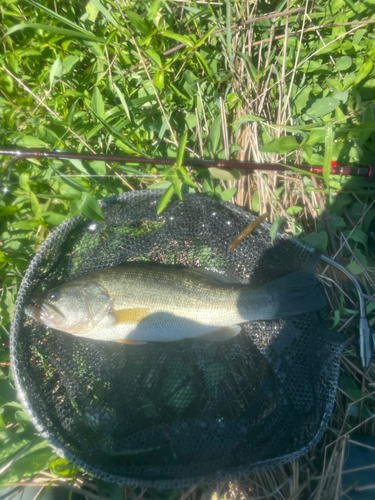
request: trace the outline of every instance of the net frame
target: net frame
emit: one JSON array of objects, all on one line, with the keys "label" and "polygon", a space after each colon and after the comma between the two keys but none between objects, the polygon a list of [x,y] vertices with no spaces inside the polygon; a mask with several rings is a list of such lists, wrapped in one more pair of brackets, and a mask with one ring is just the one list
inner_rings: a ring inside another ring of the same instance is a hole
[{"label": "net frame", "polygon": [[[166,473],[162,474],[161,468],[144,467],[144,473],[124,474],[112,473],[80,457],[62,442],[61,436],[55,437],[56,429],[52,429],[41,415],[25,384],[25,367],[20,359],[20,349],[25,319],[22,310],[42,278],[39,267],[44,263],[55,246],[67,240],[73,231],[83,223],[87,226],[85,216],[79,215],[62,223],[49,237],[33,258],[20,285],[11,326],[10,339],[10,350],[13,375],[21,402],[40,435],[48,441],[56,453],[100,479],[110,482],[136,486],[167,488],[207,484],[218,481],[234,479],[286,463],[306,453],[319,441],[327,425],[333,408],[342,346],[342,336],[326,330],[324,326],[324,318],[319,318],[315,326],[324,338],[325,347],[320,346],[322,357],[324,352],[326,366],[319,375],[320,392],[324,389],[325,400],[320,422],[316,423],[304,445],[293,451],[235,466],[229,464],[225,467],[214,466],[212,471],[196,472],[184,475],[182,464],[179,477]],[[204,213],[219,214],[222,220],[217,223],[221,228],[220,240],[224,242],[222,252],[239,232],[257,217],[238,207],[196,195],[186,195],[183,201],[173,200],[160,217],[156,217],[156,207],[162,192],[153,190],[125,193],[100,201],[104,216],[107,219],[113,208],[124,203],[140,207],[146,206],[149,213],[154,213],[154,220],[164,221],[162,227],[172,223],[178,213],[182,219],[184,213],[194,207],[193,213],[200,205]],[[214,270],[222,272],[224,267],[227,275],[241,283],[248,281],[240,261],[245,252],[244,248],[250,250],[255,237],[264,242],[263,252],[276,249],[279,253],[278,259],[282,261],[292,249],[299,262],[283,262],[281,274],[303,268],[314,255],[314,250],[300,242],[285,235],[278,235],[274,246],[269,243],[269,224],[265,222],[232,253],[238,261],[236,265],[225,266],[215,265]],[[246,331],[259,352],[269,363],[277,361],[277,355],[274,361],[264,332],[272,330],[276,322],[253,322]],[[257,274],[256,264],[251,276],[253,284],[261,284],[263,278],[267,281],[272,278],[270,269],[265,273]],[[187,222],[201,232],[206,221],[205,216],[200,217],[198,209],[196,219]],[[82,263],[80,270],[70,273],[71,277],[88,272]],[[114,258],[112,264],[117,265],[121,259]],[[93,226],[97,227],[98,223],[90,222]],[[219,421],[215,429],[219,431]],[[274,252],[271,260],[275,258]]]}]

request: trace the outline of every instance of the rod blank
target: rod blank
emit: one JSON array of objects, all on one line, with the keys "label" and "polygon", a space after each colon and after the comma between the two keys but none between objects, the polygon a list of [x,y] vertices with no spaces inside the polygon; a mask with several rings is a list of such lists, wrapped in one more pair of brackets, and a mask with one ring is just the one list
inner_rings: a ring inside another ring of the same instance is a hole
[{"label": "rod blank", "polygon": [[[36,158],[77,159],[91,161],[99,161],[146,164],[161,165],[175,165],[175,159],[171,158],[155,158],[135,157],[112,154],[100,154],[78,153],[54,151],[45,151],[37,149],[24,149],[0,147],[0,155],[11,156],[19,159]],[[289,171],[290,167],[274,163],[258,163],[242,161],[213,160],[197,159],[185,159],[184,166],[210,168],[212,167],[229,169],[233,168],[245,170]],[[369,178],[371,174],[371,166],[365,167],[341,167],[332,161],[331,174],[336,175],[349,176],[360,176],[365,178]],[[323,166],[295,165],[294,167],[307,172],[318,174],[322,174],[323,170]]]}]

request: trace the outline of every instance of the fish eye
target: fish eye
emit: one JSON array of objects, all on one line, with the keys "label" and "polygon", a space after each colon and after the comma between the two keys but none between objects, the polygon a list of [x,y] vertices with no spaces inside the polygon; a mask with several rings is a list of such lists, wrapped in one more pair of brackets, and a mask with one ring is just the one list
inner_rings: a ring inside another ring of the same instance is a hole
[{"label": "fish eye", "polygon": [[51,290],[48,294],[48,297],[47,297],[51,302],[55,302],[59,300],[60,298],[60,290],[58,289],[53,289],[55,290]]}]

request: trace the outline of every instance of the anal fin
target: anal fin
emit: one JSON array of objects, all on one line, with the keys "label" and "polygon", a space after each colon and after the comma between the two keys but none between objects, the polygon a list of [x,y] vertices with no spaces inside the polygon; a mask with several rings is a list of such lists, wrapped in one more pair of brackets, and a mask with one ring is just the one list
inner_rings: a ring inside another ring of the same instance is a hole
[{"label": "anal fin", "polygon": [[225,341],[230,339],[238,335],[241,331],[241,327],[237,325],[233,325],[229,326],[223,327],[203,335],[198,338],[204,340],[217,341]]}]

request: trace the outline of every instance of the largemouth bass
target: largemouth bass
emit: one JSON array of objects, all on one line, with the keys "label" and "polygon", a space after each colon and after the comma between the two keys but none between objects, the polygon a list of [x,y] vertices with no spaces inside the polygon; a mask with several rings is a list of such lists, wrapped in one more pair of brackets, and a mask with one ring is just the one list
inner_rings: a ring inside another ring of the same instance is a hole
[{"label": "largemouth bass", "polygon": [[129,264],[116,267],[75,278],[33,299],[34,305],[29,305],[24,309],[28,315],[47,326],[68,333],[88,338],[129,343],[142,343],[150,341],[175,341],[187,338],[202,338],[221,341],[233,337],[241,331],[240,324],[252,320],[263,320],[281,318],[323,308],[326,302],[317,285],[317,280],[313,270],[298,271],[268,283],[257,289],[249,286],[224,282],[220,273],[208,273],[203,269],[184,269],[160,265]]}]

